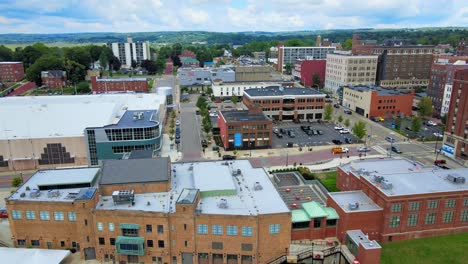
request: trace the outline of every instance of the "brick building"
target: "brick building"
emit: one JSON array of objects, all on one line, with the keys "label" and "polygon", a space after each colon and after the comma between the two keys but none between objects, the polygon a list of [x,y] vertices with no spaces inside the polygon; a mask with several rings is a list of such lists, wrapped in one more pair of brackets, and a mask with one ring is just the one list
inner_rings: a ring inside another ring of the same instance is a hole
[{"label": "brick building", "polygon": [[39,171],[7,199],[10,225],[15,247],[60,248],[76,248],[83,259],[94,259],[106,263],[201,263],[205,264],[238,263],[242,264],[267,263],[269,259],[283,255],[289,251],[291,235],[291,213],[276,191],[267,174],[261,169],[252,168],[248,161],[234,161],[227,164],[222,161],[171,164],[168,158],[153,159],[119,160],[104,163],[102,171],[98,168],[87,168]]},{"label": "brick building", "polygon": [[376,86],[345,86],[343,89],[343,94],[342,105],[367,118],[376,117],[407,116],[411,116],[414,94],[414,90],[406,91],[387,89]]},{"label": "brick building", "polygon": [[468,130],[468,69],[464,69],[455,72],[449,110],[447,114],[445,135],[444,138],[444,144],[442,149],[442,153],[463,163],[468,165],[468,139],[467,141]]},{"label": "brick building", "polygon": [[91,78],[91,88],[93,93],[97,93],[120,92],[148,92],[148,84],[146,78],[131,78],[109,79],[99,79],[93,75]]},{"label": "brick building", "polygon": [[427,88],[427,96],[432,99],[433,111],[433,116],[442,116],[446,114],[450,105],[450,100],[454,75],[456,70],[468,69],[468,56],[436,56],[431,67],[431,73],[428,87]]},{"label": "brick building", "polygon": [[[219,113],[217,121],[223,146],[225,150],[240,149],[270,148],[272,144],[272,128],[273,122],[264,115],[259,108],[259,111],[249,110],[218,111]],[[238,145],[236,145],[236,134],[238,134],[239,140]]]},{"label": "brick building", "polygon": [[23,64],[22,62],[0,62],[0,81],[5,82],[16,82],[22,80],[25,76]]},{"label": "brick building", "polygon": [[296,80],[300,80],[303,85],[308,87],[312,87],[319,84],[313,83],[313,76],[318,75],[320,79],[320,86],[324,87],[323,86],[325,82],[326,60],[308,60],[298,59],[294,64],[294,68],[292,74]]},{"label": "brick building", "polygon": [[274,120],[299,120],[303,121],[308,120],[322,120],[325,106],[325,94],[323,94],[314,89],[308,88],[294,88],[296,87],[287,88],[280,86],[270,86],[265,88],[260,88],[248,89],[244,91],[243,102],[245,106],[249,109],[260,107],[266,116]]},{"label": "brick building", "polygon": [[456,55],[461,56],[468,56],[468,44],[465,38],[461,38],[457,46],[456,51]]},{"label": "brick building", "polygon": [[42,71],[41,73],[42,85],[46,86],[47,88],[54,89],[60,89],[66,86],[67,77],[65,71],[57,70],[51,70],[47,71]]},{"label": "brick building", "polygon": [[466,180],[468,168],[445,170],[431,166],[425,167],[421,164],[405,159],[373,159],[362,161],[355,161],[338,168],[337,175],[337,187],[344,192],[330,193],[326,204],[335,209],[339,216],[338,237],[343,241],[346,235],[346,231],[358,227],[371,239],[375,239],[381,242],[386,242],[466,232],[468,231],[468,184]]}]

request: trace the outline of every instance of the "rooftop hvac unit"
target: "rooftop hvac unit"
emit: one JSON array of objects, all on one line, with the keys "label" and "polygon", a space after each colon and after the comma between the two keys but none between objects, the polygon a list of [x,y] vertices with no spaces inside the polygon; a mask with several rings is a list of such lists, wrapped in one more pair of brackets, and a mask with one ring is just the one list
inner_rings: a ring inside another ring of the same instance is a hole
[{"label": "rooftop hvac unit", "polygon": [[22,192],[21,194],[20,192],[20,197],[22,197],[22,198],[26,196],[26,193]]},{"label": "rooftop hvac unit", "polygon": [[374,175],[374,180],[376,183],[380,183],[384,181],[385,180],[383,176]]},{"label": "rooftop hvac unit", "polygon": [[241,175],[241,170],[239,169],[235,170],[232,171],[232,176],[233,176]]},{"label": "rooftop hvac unit", "polygon": [[223,198],[221,198],[218,204],[218,207],[223,209],[227,209],[228,207],[227,199]]},{"label": "rooftop hvac unit", "polygon": [[348,208],[351,210],[357,210],[359,207],[359,203],[357,202],[353,202],[348,204]]},{"label": "rooftop hvac unit", "polygon": [[121,190],[117,191],[114,191],[112,195],[112,196],[114,203],[114,204],[127,203],[133,203],[134,199],[134,190]]},{"label": "rooftop hvac unit", "polygon": [[262,184],[261,186],[260,182],[255,182],[254,186],[254,190],[256,191],[261,190],[263,189]]},{"label": "rooftop hvac unit", "polygon": [[60,191],[58,190],[49,190],[47,194],[48,198],[52,198],[59,197],[60,195]]},{"label": "rooftop hvac unit", "polygon": [[388,190],[393,188],[392,182],[391,184],[390,182],[386,180],[382,180],[381,184],[383,189]]},{"label": "rooftop hvac unit", "polygon": [[32,191],[31,189],[29,196],[32,198],[36,198],[40,196],[40,194],[41,194],[39,189],[33,189]]},{"label": "rooftop hvac unit", "polygon": [[451,182],[459,184],[464,184],[466,181],[465,177],[457,175],[458,174],[448,174],[447,176],[447,180],[449,180]]}]

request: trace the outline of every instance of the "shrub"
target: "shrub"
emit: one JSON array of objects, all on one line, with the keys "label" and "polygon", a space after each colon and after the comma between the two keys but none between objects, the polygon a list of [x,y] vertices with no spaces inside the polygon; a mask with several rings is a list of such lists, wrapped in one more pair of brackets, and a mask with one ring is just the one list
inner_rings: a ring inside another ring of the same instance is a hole
[{"label": "shrub", "polygon": [[22,183],[23,182],[21,178],[20,177],[17,177],[13,178],[11,183],[12,185],[12,187],[19,187]]}]

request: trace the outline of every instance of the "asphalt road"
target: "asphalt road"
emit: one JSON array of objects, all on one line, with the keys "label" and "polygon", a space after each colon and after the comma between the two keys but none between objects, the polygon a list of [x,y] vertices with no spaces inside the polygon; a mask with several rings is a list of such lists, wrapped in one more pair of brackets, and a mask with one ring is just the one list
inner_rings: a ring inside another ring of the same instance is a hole
[{"label": "asphalt road", "polygon": [[180,149],[183,154],[182,161],[187,161],[198,160],[202,159],[202,154],[201,139],[200,134],[201,132],[198,118],[200,117],[195,114],[196,108],[195,103],[194,104],[191,99],[191,103],[180,103],[181,139],[181,144]]}]

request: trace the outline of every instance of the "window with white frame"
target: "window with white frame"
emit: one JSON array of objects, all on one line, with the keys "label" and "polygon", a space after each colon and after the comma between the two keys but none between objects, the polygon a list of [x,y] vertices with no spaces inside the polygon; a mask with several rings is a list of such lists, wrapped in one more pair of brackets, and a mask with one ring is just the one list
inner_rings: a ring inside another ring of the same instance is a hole
[{"label": "window with white frame", "polygon": [[280,224],[270,224],[269,227],[269,233],[272,234],[279,234],[280,232]]},{"label": "window with white frame", "polygon": [[71,222],[75,222],[77,218],[76,217],[76,213],[74,212],[68,212],[68,220]]},{"label": "window with white frame", "polygon": [[227,226],[227,235],[232,236],[236,236],[238,233],[237,226]]},{"label": "window with white frame", "polygon": [[41,211],[39,212],[40,218],[40,220],[46,221],[50,220],[50,215],[48,211]]},{"label": "window with white frame", "polygon": [[97,230],[99,231],[103,231],[103,223],[101,222],[97,222]]},{"label": "window with white frame", "polygon": [[35,212],[30,210],[27,210],[25,211],[26,219],[30,220],[34,220],[36,219],[35,214]]},{"label": "window with white frame", "polygon": [[22,216],[21,211],[17,210],[13,210],[11,211],[12,215],[12,218],[15,219],[22,219]]},{"label": "window with white frame", "polygon": [[223,235],[223,226],[221,225],[213,225],[212,228],[212,234],[215,235]]},{"label": "window with white frame", "polygon": [[208,225],[206,224],[199,224],[197,227],[197,233],[200,234],[208,234]]},{"label": "window with white frame", "polygon": [[64,214],[65,213],[61,212],[56,211],[55,213],[54,211],[54,220],[59,221],[64,221]]},{"label": "window with white frame", "polygon": [[253,234],[253,228],[250,226],[243,226],[242,229],[242,236],[251,237]]},{"label": "window with white frame", "polygon": [[451,223],[453,221],[454,211],[446,211],[445,213],[444,211],[443,218],[443,223]]},{"label": "window with white frame", "polygon": [[108,223],[108,227],[109,231],[113,232],[115,227],[114,228],[114,223]]}]

